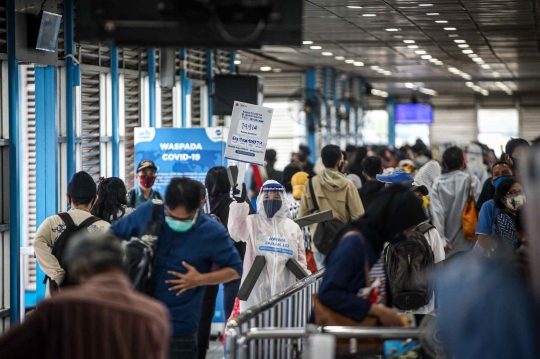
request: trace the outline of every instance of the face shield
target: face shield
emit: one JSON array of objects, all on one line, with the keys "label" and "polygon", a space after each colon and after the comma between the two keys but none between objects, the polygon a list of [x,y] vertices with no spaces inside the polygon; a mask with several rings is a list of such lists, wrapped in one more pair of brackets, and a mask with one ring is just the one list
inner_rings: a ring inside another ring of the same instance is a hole
[{"label": "face shield", "polygon": [[259,214],[270,219],[281,217],[286,217],[288,206],[287,198],[284,187],[276,181],[269,181],[265,182],[260,191],[257,201],[257,209]]}]

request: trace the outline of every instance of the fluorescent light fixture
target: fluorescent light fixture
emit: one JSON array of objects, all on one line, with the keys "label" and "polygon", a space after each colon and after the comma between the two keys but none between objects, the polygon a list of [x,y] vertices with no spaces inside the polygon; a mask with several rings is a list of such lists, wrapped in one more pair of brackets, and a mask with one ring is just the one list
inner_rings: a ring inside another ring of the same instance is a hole
[{"label": "fluorescent light fixture", "polygon": [[467,82],[465,83],[467,87],[472,88],[474,86],[475,86],[473,82]]},{"label": "fluorescent light fixture", "polygon": [[345,60],[345,63],[351,64],[355,62],[355,60],[350,59],[346,59],[348,60]]},{"label": "fluorescent light fixture", "polygon": [[379,69],[379,66],[371,66],[369,67],[373,70],[375,70]]},{"label": "fluorescent light fixture", "polygon": [[475,62],[479,63],[483,63],[484,61],[482,58],[478,57],[471,59]]},{"label": "fluorescent light fixture", "polygon": [[360,6],[356,6],[351,5],[347,6],[347,8],[352,9],[359,9],[363,8]]},{"label": "fluorescent light fixture", "polygon": [[282,72],[282,69],[278,68],[276,68],[272,70],[274,71],[272,72],[278,73]]},{"label": "fluorescent light fixture", "polygon": [[492,75],[495,77],[500,77],[500,74],[498,72],[494,71],[493,73],[492,71]]},{"label": "fluorescent light fixture", "polygon": [[454,38],[455,37],[459,37],[459,34],[449,34],[448,37]]},{"label": "fluorescent light fixture", "polygon": [[322,52],[322,55],[325,56],[333,56],[333,53],[331,52]]},{"label": "fluorescent light fixture", "polygon": [[428,13],[425,15],[432,16],[437,16],[441,14],[439,13]]},{"label": "fluorescent light fixture", "polygon": [[467,44],[459,44],[458,47],[461,48],[469,48],[469,45]]},{"label": "fluorescent light fixture", "polygon": [[434,5],[432,4],[420,4],[417,6],[424,7],[430,7]]},{"label": "fluorescent light fixture", "polygon": [[323,48],[320,46],[310,46],[310,49],[315,50],[319,50]]},{"label": "fluorescent light fixture", "polygon": [[272,68],[268,66],[263,66],[265,67],[261,67],[260,70],[260,71],[267,72],[272,70]]},{"label": "fluorescent light fixture", "polygon": [[241,61],[239,60],[235,60],[234,63],[236,65],[240,65],[241,63]]},{"label": "fluorescent light fixture", "polygon": [[422,55],[421,58],[425,60],[428,60],[432,58],[432,56],[430,55]]},{"label": "fluorescent light fixture", "polygon": [[474,91],[479,92],[483,90],[480,86],[475,85],[472,87]]},{"label": "fluorescent light fixture", "polygon": [[482,69],[487,69],[485,70],[491,69],[491,66],[488,64],[483,64],[481,65]]},{"label": "fluorescent light fixture", "polygon": [[454,27],[447,27],[445,28],[444,29],[444,30],[449,31],[454,31],[458,29]]},{"label": "fluorescent light fixture", "polygon": [[467,80],[471,80],[472,78],[470,75],[465,73],[461,73],[460,76],[465,79]]},{"label": "fluorescent light fixture", "polygon": [[392,72],[388,71],[383,72],[383,74],[387,76],[388,76],[392,75]]},{"label": "fluorescent light fixture", "polygon": [[418,50],[414,52],[417,54],[422,55],[424,55],[428,53],[424,50]]},{"label": "fluorescent light fixture", "polygon": [[489,96],[489,91],[488,91],[484,89],[482,91],[481,89],[481,94],[485,96]]},{"label": "fluorescent light fixture", "polygon": [[313,41],[303,41],[304,46],[305,45],[309,45],[313,44]]},{"label": "fluorescent light fixture", "polygon": [[473,53],[474,54],[469,54],[468,57],[472,59],[473,58],[475,58],[480,57],[478,55]]},{"label": "fluorescent light fixture", "polygon": [[364,66],[364,63],[362,62],[354,62],[354,64],[353,62],[354,66],[360,67]]},{"label": "fluorescent light fixture", "polygon": [[460,73],[461,71],[456,68],[453,67],[449,67],[448,70],[453,73]]},{"label": "fluorescent light fixture", "polygon": [[429,95],[433,96],[437,96],[438,95],[437,91],[431,89],[425,88],[421,88],[420,87],[419,92]]},{"label": "fluorescent light fixture", "polygon": [[415,42],[415,40],[404,40],[403,42],[407,44],[414,44]]},{"label": "fluorescent light fixture", "polygon": [[386,31],[393,32],[399,31],[399,29],[397,28],[387,28]]},{"label": "fluorescent light fixture", "polygon": [[434,62],[434,64],[440,66],[444,64],[442,61],[436,61],[438,62]]},{"label": "fluorescent light fixture", "polygon": [[404,85],[406,88],[413,89],[415,87],[414,83],[405,83]]},{"label": "fluorescent light fixture", "polygon": [[466,54],[470,54],[474,53],[474,51],[470,49],[466,49],[468,50],[462,50],[462,53]]},{"label": "fluorescent light fixture", "polygon": [[438,20],[436,21],[435,22],[435,23],[444,24],[448,23],[448,21],[444,20]]},{"label": "fluorescent light fixture", "polygon": [[383,73],[387,71],[381,68],[379,69],[374,70],[382,74]]},{"label": "fluorescent light fixture", "polygon": [[378,15],[374,14],[364,14],[361,16],[368,17],[375,17]]},{"label": "fluorescent light fixture", "polygon": [[410,49],[417,49],[420,47],[417,45],[408,45],[407,47]]},{"label": "fluorescent light fixture", "polygon": [[336,56],[335,58],[336,60],[340,60],[341,61],[346,59],[342,56]]},{"label": "fluorescent light fixture", "polygon": [[466,40],[458,39],[454,40],[455,43],[461,44],[466,43]]}]

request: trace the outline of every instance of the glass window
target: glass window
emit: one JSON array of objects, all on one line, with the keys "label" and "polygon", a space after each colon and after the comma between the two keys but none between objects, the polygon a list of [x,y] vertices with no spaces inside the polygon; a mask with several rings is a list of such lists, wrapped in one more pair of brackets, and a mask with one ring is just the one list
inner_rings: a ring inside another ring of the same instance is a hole
[{"label": "glass window", "polygon": [[396,148],[406,145],[414,145],[417,139],[421,139],[426,145],[429,145],[429,125],[425,124],[395,124],[396,142]]},{"label": "glass window", "polygon": [[362,135],[363,143],[367,145],[388,145],[388,114],[386,110],[373,110],[371,111],[366,111],[364,118],[364,121],[362,129]]},{"label": "glass window", "polygon": [[485,144],[490,148],[494,150],[498,158],[502,154],[506,142],[512,137],[517,137],[519,132],[519,115],[517,109],[478,109],[478,126],[479,132],[478,137],[478,141]]}]

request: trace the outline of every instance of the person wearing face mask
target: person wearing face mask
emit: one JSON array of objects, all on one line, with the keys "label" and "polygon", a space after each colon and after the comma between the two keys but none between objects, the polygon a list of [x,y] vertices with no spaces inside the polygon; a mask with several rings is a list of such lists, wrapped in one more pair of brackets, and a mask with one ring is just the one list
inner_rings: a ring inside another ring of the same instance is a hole
[{"label": "person wearing face mask", "polygon": [[276,181],[269,180],[264,183],[257,199],[257,214],[249,215],[249,207],[243,198],[237,196],[239,191],[235,190],[235,202],[231,203],[229,217],[229,231],[233,240],[247,242],[242,283],[248,275],[257,256],[264,256],[266,263],[250,294],[249,298],[245,301],[240,301],[240,311],[243,312],[247,309],[269,298],[293,285],[297,280],[294,274],[285,266],[289,259],[295,259],[308,274],[306,260],[303,233],[299,226],[287,217],[288,206],[285,188]]},{"label": "person wearing face mask", "polygon": [[519,247],[520,243],[516,223],[517,211],[521,209],[525,203],[525,194],[521,182],[513,178],[509,178],[502,181],[498,187],[494,198],[495,206],[500,210],[496,218],[496,231],[497,243],[496,247],[499,247],[514,250]]},{"label": "person wearing face mask", "polygon": [[142,160],[137,167],[137,173],[135,178],[139,185],[128,192],[128,206],[132,208],[136,208],[145,203],[154,199],[162,200],[162,197],[160,193],[153,190],[152,187],[154,184],[157,177],[156,173],[157,169],[153,161],[148,160]]},{"label": "person wearing face mask", "polygon": [[33,246],[35,251],[36,257],[41,269],[45,272],[48,280],[47,293],[49,294],[60,286],[70,285],[66,269],[62,264],[62,257],[61,248],[65,247],[75,233],[81,230],[85,230],[90,233],[105,232],[109,229],[110,225],[107,221],[102,220],[89,213],[98,199],[95,180],[87,173],[82,171],[74,175],[68,185],[68,189],[66,197],[71,209],[67,212],[54,215],[45,219],[38,228]]},{"label": "person wearing face mask", "polygon": [[[153,296],[164,303],[168,307],[171,317],[173,330],[170,345],[170,358],[194,359],[198,356],[197,335],[202,303],[205,287],[235,280],[242,274],[242,262],[224,226],[201,211],[202,197],[201,185],[196,181],[186,178],[173,178],[167,188],[161,218],[161,231],[157,245],[157,261],[154,267],[156,287]],[[152,201],[142,205],[130,215],[121,219],[111,227],[111,232],[120,238],[127,240],[133,237],[140,238],[143,234],[147,224],[152,218],[154,207]],[[210,271],[215,263],[217,270]]]}]

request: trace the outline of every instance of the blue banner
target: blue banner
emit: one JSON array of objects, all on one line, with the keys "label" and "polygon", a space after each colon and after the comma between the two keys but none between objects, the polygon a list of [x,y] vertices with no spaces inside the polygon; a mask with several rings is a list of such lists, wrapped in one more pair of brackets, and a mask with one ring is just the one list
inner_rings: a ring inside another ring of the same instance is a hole
[{"label": "blue banner", "polygon": [[163,194],[171,179],[175,177],[186,177],[203,182],[209,169],[215,166],[226,166],[224,154],[227,136],[223,127],[214,127],[210,128],[136,128],[134,137],[135,149],[135,167],[141,160],[150,160],[154,162],[157,168],[157,178],[153,189]]}]

